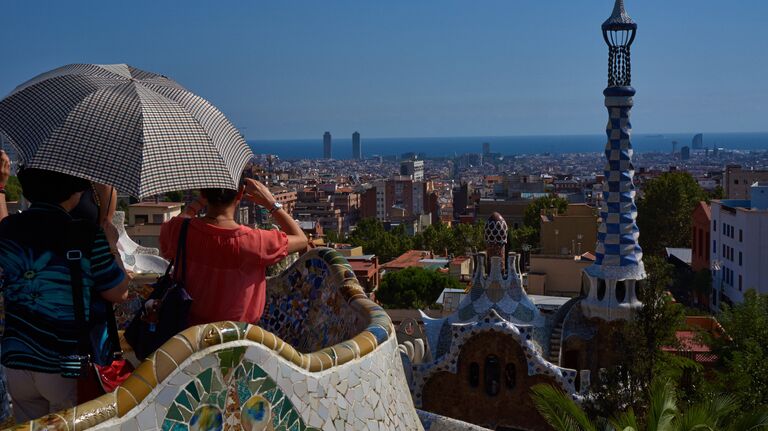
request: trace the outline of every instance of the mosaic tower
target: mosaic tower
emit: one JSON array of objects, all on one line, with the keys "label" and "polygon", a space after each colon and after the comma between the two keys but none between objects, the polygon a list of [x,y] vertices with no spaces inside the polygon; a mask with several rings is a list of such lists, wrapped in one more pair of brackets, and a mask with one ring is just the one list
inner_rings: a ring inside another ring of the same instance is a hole
[{"label": "mosaic tower", "polygon": [[635,38],[637,26],[625,11],[623,0],[616,0],[612,15],[602,24],[603,37],[609,49],[608,74],[608,87],[604,90],[605,104],[609,114],[607,133],[605,176],[600,214],[601,222],[598,232],[595,263],[584,270],[590,282],[588,297],[582,302],[582,310],[586,316],[610,321],[629,318],[633,310],[642,306],[636,295],[638,281],[645,278],[641,247],[638,242],[639,230],[636,223],[637,209],[635,202],[636,191],[633,183],[634,169],[632,162],[631,127],[629,118],[635,92],[631,85],[631,71],[630,48]]}]

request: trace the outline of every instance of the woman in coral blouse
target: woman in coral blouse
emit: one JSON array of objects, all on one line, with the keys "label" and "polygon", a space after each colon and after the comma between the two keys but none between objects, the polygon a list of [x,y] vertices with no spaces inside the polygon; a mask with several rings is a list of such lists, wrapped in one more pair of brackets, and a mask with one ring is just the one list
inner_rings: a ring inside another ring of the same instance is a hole
[{"label": "woman in coral blouse", "polygon": [[[240,190],[220,189],[202,189],[199,205],[207,205],[206,216],[192,218],[188,230],[186,246],[186,288],[193,299],[189,317],[191,326],[225,320],[255,323],[260,319],[265,305],[265,270],[267,266],[277,263],[290,253],[305,249],[307,245],[306,237],[298,225],[275,199],[267,187],[258,181],[246,179]],[[242,196],[268,209],[280,230],[262,230],[240,225],[233,219]],[[178,239],[185,215],[168,220],[161,228],[160,241],[162,255],[168,259],[175,259]],[[195,214],[200,207],[192,204],[191,208]]]}]

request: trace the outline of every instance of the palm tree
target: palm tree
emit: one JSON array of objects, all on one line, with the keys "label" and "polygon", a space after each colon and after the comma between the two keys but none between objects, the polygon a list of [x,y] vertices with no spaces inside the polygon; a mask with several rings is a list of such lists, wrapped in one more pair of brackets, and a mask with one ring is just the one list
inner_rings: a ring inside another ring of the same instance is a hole
[{"label": "palm tree", "polygon": [[560,390],[550,385],[541,384],[532,387],[533,400],[539,412],[555,431],[752,431],[768,429],[768,411],[764,410],[744,414],[734,422],[733,418],[738,415],[739,406],[735,397],[728,395],[718,396],[708,401],[696,404],[682,412],[678,407],[674,387],[670,382],[655,381],[651,388],[648,410],[644,425],[631,408],[607,420],[592,421],[576,402]]}]

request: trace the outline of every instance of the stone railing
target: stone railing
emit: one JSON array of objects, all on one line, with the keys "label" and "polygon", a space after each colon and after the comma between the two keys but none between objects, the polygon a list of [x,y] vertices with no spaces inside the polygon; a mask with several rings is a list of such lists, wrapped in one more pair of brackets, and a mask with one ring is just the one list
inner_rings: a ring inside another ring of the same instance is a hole
[{"label": "stone railing", "polygon": [[173,337],[139,366],[130,378],[113,392],[69,410],[53,414],[16,427],[25,430],[52,429],[81,430],[87,429],[162,430],[219,429],[226,425],[226,429],[349,429],[418,430],[422,427],[410,397],[391,321],[383,309],[367,298],[344,258],[331,249],[318,248],[308,252],[281,274],[268,280],[268,296],[263,327],[244,323],[222,322],[192,327]]}]

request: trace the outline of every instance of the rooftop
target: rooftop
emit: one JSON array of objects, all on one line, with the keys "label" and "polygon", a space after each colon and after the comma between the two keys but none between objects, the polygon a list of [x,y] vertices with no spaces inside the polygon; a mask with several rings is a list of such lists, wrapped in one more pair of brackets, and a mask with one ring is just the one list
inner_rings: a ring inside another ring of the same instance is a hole
[{"label": "rooftop", "polygon": [[667,256],[676,258],[682,262],[690,265],[692,261],[692,249],[688,248],[672,248],[668,247],[665,248]]},{"label": "rooftop", "polygon": [[185,204],[181,202],[140,202],[134,204],[128,205],[132,208],[165,208],[169,209],[173,208],[180,207]]},{"label": "rooftop", "polygon": [[433,257],[432,252],[421,250],[409,250],[391,261],[384,264],[382,268],[386,270],[399,269],[403,269],[415,266],[421,267],[423,266],[420,261],[424,259],[429,259]]}]

